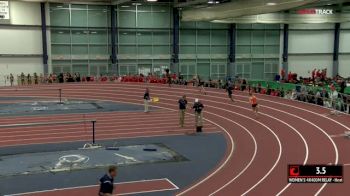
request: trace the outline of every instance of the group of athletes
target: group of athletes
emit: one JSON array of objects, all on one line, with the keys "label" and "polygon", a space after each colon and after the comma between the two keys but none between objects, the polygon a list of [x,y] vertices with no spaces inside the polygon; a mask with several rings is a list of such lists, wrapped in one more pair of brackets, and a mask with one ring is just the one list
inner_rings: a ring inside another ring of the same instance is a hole
[{"label": "group of athletes", "polygon": [[[114,179],[117,174],[117,169],[115,166],[111,166],[106,174],[100,179],[100,183],[99,196],[111,196],[113,192],[114,188]],[[196,98],[191,108],[194,110],[196,132],[202,132],[203,122],[203,116],[202,112],[204,108],[204,106],[200,100]],[[188,103],[186,96],[187,95],[183,95],[178,101],[179,107],[179,123],[180,127],[184,127],[185,121],[185,116]],[[249,101],[256,118],[258,117],[258,104],[257,97],[250,90],[249,95]],[[155,97],[151,98],[150,91],[147,87],[143,97],[144,101],[144,105],[145,113],[149,113],[149,103],[154,101],[156,99]],[[236,102],[233,97],[234,86],[232,82],[228,82],[226,89],[229,98],[232,102]],[[207,94],[203,85],[201,85],[199,90],[201,94],[205,95]],[[171,84],[169,81],[169,87]]]},{"label": "group of athletes", "polygon": [[[195,99],[195,101],[192,108],[194,110],[196,127],[197,127],[197,132],[201,132],[203,122],[203,118],[202,111],[204,107],[204,105],[198,100],[200,99]],[[179,106],[179,123],[180,127],[184,127],[184,122],[187,106],[188,103],[185,95],[183,95],[179,100],[178,102]],[[250,89],[249,94],[249,102],[251,105],[252,110],[255,116],[255,118],[258,118],[258,102],[257,98]],[[148,88],[147,87],[143,97],[144,101],[144,112],[147,113],[149,112],[149,103],[151,102],[155,102],[154,99],[151,98],[150,93]],[[228,98],[233,102],[235,102],[234,97],[233,99],[234,84],[230,81],[229,81],[226,86],[226,91],[228,94]],[[199,85],[199,93],[203,95],[207,95],[207,93],[203,85]],[[169,87],[171,87],[171,82],[167,82],[169,83]],[[156,102],[160,100],[158,98]]]}]

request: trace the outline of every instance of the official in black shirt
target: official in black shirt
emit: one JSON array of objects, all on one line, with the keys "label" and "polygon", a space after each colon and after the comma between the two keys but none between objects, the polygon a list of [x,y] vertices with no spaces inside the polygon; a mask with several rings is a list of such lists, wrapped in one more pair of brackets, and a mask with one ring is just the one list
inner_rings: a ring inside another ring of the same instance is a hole
[{"label": "official in black shirt", "polygon": [[193,108],[195,111],[195,122],[197,130],[197,132],[201,132],[202,131],[203,123],[203,116],[202,111],[204,107],[204,105],[198,100],[200,99],[195,99],[195,104],[194,102]]},{"label": "official in black shirt", "polygon": [[187,104],[188,103],[186,97],[186,95],[182,95],[184,96],[180,99],[179,98],[178,104],[179,102],[179,121],[180,127],[184,127],[185,120],[185,116]]},{"label": "official in black shirt", "polygon": [[151,99],[150,96],[149,90],[147,87],[146,90],[144,94],[144,112],[147,113],[149,112],[149,103]]},{"label": "official in black shirt", "polygon": [[113,166],[110,166],[107,174],[100,178],[99,182],[100,182],[99,196],[112,196],[114,188],[114,179],[117,175],[117,167]]}]

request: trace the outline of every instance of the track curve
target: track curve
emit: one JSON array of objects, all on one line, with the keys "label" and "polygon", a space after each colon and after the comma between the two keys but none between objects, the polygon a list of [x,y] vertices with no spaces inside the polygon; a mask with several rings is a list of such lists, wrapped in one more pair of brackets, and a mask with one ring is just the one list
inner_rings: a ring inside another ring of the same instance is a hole
[{"label": "track curve", "polygon": [[[190,87],[175,86],[170,88],[165,85],[112,83],[101,84],[91,83],[87,84],[59,84],[22,87],[25,91],[13,91],[9,88],[1,88],[0,92],[11,92],[11,96],[31,96],[43,98],[50,98],[57,97],[57,93],[51,90],[55,88],[62,88],[64,98],[113,101],[137,104],[142,104],[142,96],[145,88],[149,86],[152,96],[160,97],[161,102],[154,106],[163,109],[164,114],[155,115],[154,119],[166,117],[166,110],[177,111],[177,99],[185,93],[191,102],[195,98],[200,98],[205,105],[204,116],[208,123],[205,124],[209,131],[211,126],[216,125],[224,132],[227,139],[227,150],[223,159],[212,171],[189,187],[183,187],[177,195],[257,195],[263,193],[267,195],[313,195],[317,194],[348,195],[347,188],[350,184],[347,180],[342,184],[331,185],[323,184],[287,184],[287,164],[349,164],[350,160],[346,155],[350,146],[343,138],[332,138],[333,135],[341,134],[350,129],[350,116],[346,115],[332,117],[323,115],[330,110],[317,106],[258,94],[261,116],[256,120],[250,110],[247,94],[243,92],[235,92],[236,103],[232,103],[227,99],[224,91],[216,89],[207,89],[207,95],[200,94],[198,89]],[[19,136],[29,140],[31,136],[30,131],[24,132],[16,129],[4,131],[0,137],[2,139],[14,140]],[[100,138],[113,137],[117,138],[122,136],[111,132]],[[141,132],[134,131],[129,137],[143,136]],[[74,141],[78,138],[68,137],[63,140]],[[344,175],[350,175],[349,170],[345,167]],[[103,128],[114,127],[113,122]],[[49,142],[53,138],[45,140],[39,140],[39,142]],[[37,116],[39,122],[43,117]],[[71,127],[72,133],[77,130]],[[120,126],[128,127],[127,123]],[[176,134],[167,132],[161,134]],[[148,125],[152,128],[152,122]],[[154,135],[161,133],[157,131]],[[42,133],[38,132],[37,137]],[[1,96],[7,96],[2,93]]]}]

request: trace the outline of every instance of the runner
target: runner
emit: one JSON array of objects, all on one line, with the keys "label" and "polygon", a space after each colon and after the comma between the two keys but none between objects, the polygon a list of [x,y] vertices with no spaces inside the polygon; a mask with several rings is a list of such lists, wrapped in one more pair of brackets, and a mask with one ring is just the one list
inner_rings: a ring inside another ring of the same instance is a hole
[{"label": "runner", "polygon": [[232,97],[233,91],[233,86],[232,82],[229,81],[227,86],[226,90],[228,94],[228,96],[232,102],[234,102],[233,95]]},{"label": "runner", "polygon": [[171,87],[172,79],[170,73],[170,71],[171,70],[167,69],[165,70],[166,74],[165,74],[167,82],[169,86],[170,87]]},{"label": "runner", "polygon": [[184,127],[185,121],[186,108],[188,101],[187,103],[186,95],[183,95],[183,97],[179,99],[178,104],[179,102],[179,123],[180,127]]},{"label": "runner", "polygon": [[258,106],[257,99],[253,94],[251,91],[249,94],[250,95],[249,102],[251,103],[253,112],[254,112],[256,117],[258,117]]},{"label": "runner", "polygon": [[204,84],[200,84],[200,91],[198,91],[202,94],[206,95],[207,94],[204,87]]},{"label": "runner", "polygon": [[115,166],[110,166],[108,170],[108,173],[104,175],[104,176],[100,178],[99,183],[100,183],[100,187],[98,195],[101,196],[112,196],[114,189],[114,179],[117,175],[117,167]]}]

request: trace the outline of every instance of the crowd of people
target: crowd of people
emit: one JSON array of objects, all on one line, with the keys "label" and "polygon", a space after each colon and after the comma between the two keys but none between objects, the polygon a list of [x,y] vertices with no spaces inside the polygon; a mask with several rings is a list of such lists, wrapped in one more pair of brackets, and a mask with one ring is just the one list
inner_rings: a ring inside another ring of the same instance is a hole
[{"label": "crowd of people", "polygon": [[284,69],[281,69],[280,75],[276,76],[276,81],[287,83],[300,84],[309,86],[313,86],[324,87],[334,85],[339,86],[340,90],[338,91],[341,93],[345,93],[346,84],[350,82],[350,77],[346,78],[340,76],[339,74],[334,77],[327,77],[327,70],[326,68],[324,69],[313,69],[310,73],[310,77],[299,77],[298,79],[298,75],[295,73],[289,72],[287,76],[286,77]]},{"label": "crowd of people", "polygon": [[[268,85],[264,87],[259,83],[256,85],[250,85],[248,81],[244,79],[238,78],[222,80],[202,80],[199,75],[195,75],[190,79],[186,80],[182,74],[170,74],[169,70],[165,70],[164,74],[160,76],[151,74],[145,75],[141,74],[117,76],[116,75],[82,76],[78,73],[65,73],[44,75],[35,73],[33,75],[21,73],[17,78],[18,85],[46,84],[55,83],[78,82],[130,82],[151,83],[199,86],[201,91],[205,93],[204,87],[218,88],[225,89],[228,93],[231,100],[234,101],[232,97],[233,91],[234,90],[246,91],[247,90],[255,93],[281,97],[288,99],[292,99],[329,107],[336,107],[340,110],[347,110],[346,107],[350,104],[349,95],[344,94],[345,89],[347,86],[347,80],[339,76],[332,78],[327,78],[327,69],[321,70],[312,70],[310,78],[301,78],[297,79],[297,75],[290,72],[287,78],[282,68],[280,78],[280,82],[300,84],[299,88],[292,90],[285,90],[282,88],[277,89],[271,88]],[[15,84],[15,78],[13,74],[11,74],[6,78],[12,86]],[[312,88],[315,86],[322,87],[320,88]],[[337,104],[334,104],[335,100],[337,100]],[[339,87],[337,91],[336,86]]]}]

